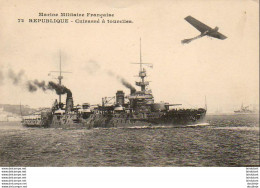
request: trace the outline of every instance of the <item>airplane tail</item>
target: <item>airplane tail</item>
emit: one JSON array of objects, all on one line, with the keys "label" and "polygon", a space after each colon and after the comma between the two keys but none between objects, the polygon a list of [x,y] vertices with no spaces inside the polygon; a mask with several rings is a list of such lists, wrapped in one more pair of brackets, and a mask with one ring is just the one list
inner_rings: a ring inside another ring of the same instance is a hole
[{"label": "airplane tail", "polygon": [[193,38],[189,39],[185,39],[181,41],[182,44],[186,44],[190,43],[193,39]]}]

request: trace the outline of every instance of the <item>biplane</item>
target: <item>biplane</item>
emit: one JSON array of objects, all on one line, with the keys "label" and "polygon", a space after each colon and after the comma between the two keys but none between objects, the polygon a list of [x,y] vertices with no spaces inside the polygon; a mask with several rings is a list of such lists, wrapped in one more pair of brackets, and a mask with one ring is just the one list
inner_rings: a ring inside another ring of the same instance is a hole
[{"label": "biplane", "polygon": [[183,18],[198,30],[202,33],[201,34],[195,37],[189,39],[185,39],[181,41],[183,44],[188,43],[196,39],[206,36],[212,37],[223,40],[227,38],[226,36],[218,32],[219,28],[218,27],[212,28],[199,21],[191,16],[187,16],[186,18]]}]

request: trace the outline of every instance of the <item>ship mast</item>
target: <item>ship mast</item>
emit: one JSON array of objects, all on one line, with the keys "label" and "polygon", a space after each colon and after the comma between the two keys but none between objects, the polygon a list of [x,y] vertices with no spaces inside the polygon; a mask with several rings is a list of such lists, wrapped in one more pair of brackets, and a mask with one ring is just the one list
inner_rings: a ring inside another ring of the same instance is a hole
[{"label": "ship mast", "polygon": [[136,85],[141,87],[141,91],[144,92],[145,92],[146,88],[146,86],[150,85],[149,84],[149,82],[147,81],[145,81],[145,77],[148,75],[146,75],[146,71],[143,67],[144,64],[149,65],[153,65],[150,63],[143,63],[142,60],[142,56],[141,41],[141,37],[140,40],[140,62],[138,63],[131,63],[134,64],[139,64],[140,66],[139,75],[137,76],[141,78],[141,81],[140,82],[136,82]]},{"label": "ship mast", "polygon": [[142,58],[142,54],[141,37],[140,40],[140,62],[138,63],[131,63],[134,64],[139,64],[140,66],[139,74],[138,77],[142,80],[136,81],[136,86],[140,86],[141,87],[141,91],[140,91],[133,93],[129,96],[131,107],[132,107],[137,110],[138,109],[142,111],[144,106],[145,106],[148,104],[153,104],[154,102],[154,101],[151,89],[150,91],[145,88],[149,85],[149,81],[145,81],[146,73],[146,69],[145,71],[144,65],[146,65],[152,68],[152,64],[150,63],[143,63]]},{"label": "ship mast", "polygon": [[[62,76],[61,63],[61,51],[60,54],[60,67],[58,79],[59,80],[59,84],[61,87],[61,82],[63,77]],[[59,94],[59,103],[61,103],[61,94]]]},{"label": "ship mast", "polygon": [[[55,79],[58,79],[58,83],[61,87],[62,83],[62,79],[63,79],[62,73],[71,73],[73,72],[62,71],[61,55],[61,50],[59,53],[60,62],[59,60],[59,71],[49,71],[52,72],[59,73],[59,76]],[[61,102],[61,94],[59,94],[59,105]]]},{"label": "ship mast", "polygon": [[142,70],[142,59],[141,46],[141,37],[140,39],[140,71],[139,72],[143,71]]},{"label": "ship mast", "polygon": [[[140,40],[140,66],[139,77],[141,78],[141,82],[136,82],[136,85],[141,87],[141,91],[144,92],[145,92],[147,84],[148,86],[149,84],[149,82],[145,81],[145,77],[148,75],[146,75],[146,71],[143,67],[143,63],[144,64],[142,61],[142,53],[141,49],[142,51],[141,44],[141,37]],[[144,63],[147,64],[149,63]]]}]

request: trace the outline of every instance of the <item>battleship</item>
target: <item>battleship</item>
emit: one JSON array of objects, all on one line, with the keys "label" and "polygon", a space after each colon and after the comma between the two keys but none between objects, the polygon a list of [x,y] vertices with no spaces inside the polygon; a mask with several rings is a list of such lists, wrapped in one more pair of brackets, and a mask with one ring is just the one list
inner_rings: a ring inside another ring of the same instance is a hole
[{"label": "battleship", "polygon": [[257,114],[257,112],[255,108],[251,109],[249,107],[251,106],[244,106],[242,102],[241,108],[239,110],[235,110],[234,113],[237,114]]},{"label": "battleship", "polygon": [[[22,123],[25,126],[59,128],[94,128],[101,127],[108,128],[115,127],[158,126],[184,126],[199,123],[203,121],[207,111],[206,103],[204,108],[189,109],[181,108],[176,108],[182,104],[172,104],[165,102],[156,103],[151,89],[148,88],[150,81],[146,81],[147,71],[143,65],[147,64],[142,62],[141,47],[140,45],[140,62],[134,64],[139,64],[140,67],[138,76],[140,80],[135,82],[136,86],[140,87],[140,90],[138,90],[130,84],[126,84],[129,89],[129,94],[125,94],[123,90],[118,90],[114,97],[102,97],[102,105],[91,105],[88,103],[84,103],[81,105],[74,106],[72,92],[61,83],[62,78],[61,63],[60,66],[60,76],[58,77],[59,83],[57,84],[52,83],[54,89],[55,88],[56,92],[59,96],[59,101],[55,100],[52,108],[43,110],[27,116],[23,116]],[[62,93],[67,95],[65,105],[61,100]]]}]

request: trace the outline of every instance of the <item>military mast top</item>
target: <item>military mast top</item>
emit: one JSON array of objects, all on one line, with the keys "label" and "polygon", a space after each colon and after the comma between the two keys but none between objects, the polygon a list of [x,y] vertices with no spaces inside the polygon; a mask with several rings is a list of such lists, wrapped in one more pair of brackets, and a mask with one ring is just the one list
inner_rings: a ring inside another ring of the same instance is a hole
[{"label": "military mast top", "polygon": [[145,81],[145,77],[148,75],[146,75],[146,71],[143,67],[143,64],[146,64],[151,65],[151,63],[143,63],[142,61],[141,46],[141,37],[140,39],[140,62],[138,63],[134,63],[136,64],[140,64],[140,68],[139,75],[138,75],[141,79],[141,81],[140,82],[136,82],[136,85],[141,87],[141,91],[144,92],[145,92],[146,88],[146,86],[150,85],[149,84],[149,82],[147,81]]},{"label": "military mast top", "polygon": [[[61,52],[60,55],[60,69],[58,78],[59,82],[60,87],[61,86],[61,82],[63,78],[62,76],[61,65]],[[59,103],[61,103],[61,94],[59,94]]]},{"label": "military mast top", "polygon": [[[61,51],[60,53],[60,65],[59,63],[60,67],[59,65],[59,71],[49,71],[52,72],[59,73],[59,76],[57,77],[59,85],[61,86],[62,84],[62,80],[63,78],[62,73],[71,73],[73,72],[62,71],[61,64]],[[59,94],[59,103],[61,103],[61,94]]]}]

